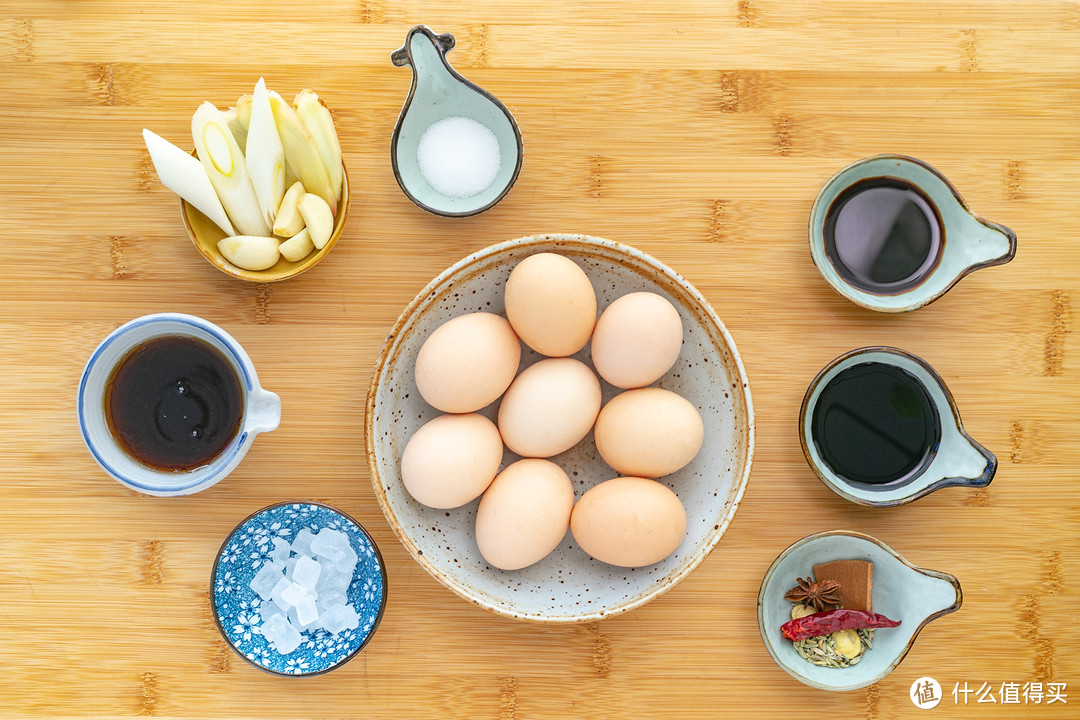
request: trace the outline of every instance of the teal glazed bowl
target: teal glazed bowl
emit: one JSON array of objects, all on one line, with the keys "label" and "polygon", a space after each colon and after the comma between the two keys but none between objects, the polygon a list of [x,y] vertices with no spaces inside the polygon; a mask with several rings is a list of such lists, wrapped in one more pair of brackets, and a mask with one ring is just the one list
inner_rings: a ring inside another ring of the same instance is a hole
[{"label": "teal glazed bowl", "polygon": [[[958,610],[962,603],[962,592],[958,580],[953,575],[914,566],[886,544],[870,536],[850,531],[837,530],[811,535],[794,543],[780,554],[765,573],[758,596],[758,620],[761,637],[770,655],[780,668],[804,684],[827,691],[851,691],[873,684],[890,674],[911,650],[918,635],[929,622]],[[873,562],[873,610],[901,623],[899,627],[878,629],[875,633],[873,647],[866,650],[859,663],[846,668],[817,667],[801,657],[791,641],[781,635],[781,626],[790,619],[791,601],[784,598],[785,593],[795,586],[797,577],[813,576],[813,566],[824,562],[855,559]]]},{"label": "teal glazed bowl", "polygon": [[[988,486],[995,475],[998,463],[994,454],[973,439],[964,429],[956,403],[940,375],[924,360],[901,349],[881,346],[873,346],[850,351],[830,362],[811,382],[804,397],[799,416],[800,439],[807,462],[820,480],[832,491],[854,503],[876,507],[892,507],[908,503],[945,487],[956,486],[979,488]],[[823,456],[813,433],[814,412],[823,391],[834,378],[845,370],[866,363],[879,363],[899,368],[915,379],[923,387],[932,405],[940,430],[938,443],[931,448],[925,461],[919,470],[901,482],[875,486],[848,480],[833,469]]]},{"label": "teal glazed bowl", "polygon": [[[809,243],[813,261],[822,276],[836,292],[852,302],[870,310],[894,313],[916,310],[938,299],[966,275],[976,270],[1009,262],[1015,256],[1017,240],[1015,233],[1009,228],[977,216],[943,174],[923,161],[902,155],[883,154],[857,161],[839,171],[824,184],[813,204],[809,220]],[[835,260],[827,252],[826,223],[834,204],[841,205],[845,193],[860,183],[884,180],[899,181],[915,187],[931,205],[940,229],[940,247],[936,260],[915,286],[908,289],[885,292],[870,292],[855,285],[843,276]]]}]

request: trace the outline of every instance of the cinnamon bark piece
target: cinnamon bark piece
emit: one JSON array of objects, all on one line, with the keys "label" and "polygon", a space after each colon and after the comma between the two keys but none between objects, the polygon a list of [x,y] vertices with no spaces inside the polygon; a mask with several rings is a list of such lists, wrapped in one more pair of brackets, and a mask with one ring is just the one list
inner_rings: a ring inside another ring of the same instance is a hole
[{"label": "cinnamon bark piece", "polygon": [[819,582],[826,580],[834,580],[840,584],[839,591],[845,608],[870,612],[872,608],[873,574],[873,565],[870,561],[856,560],[840,560],[814,565],[814,577]]}]

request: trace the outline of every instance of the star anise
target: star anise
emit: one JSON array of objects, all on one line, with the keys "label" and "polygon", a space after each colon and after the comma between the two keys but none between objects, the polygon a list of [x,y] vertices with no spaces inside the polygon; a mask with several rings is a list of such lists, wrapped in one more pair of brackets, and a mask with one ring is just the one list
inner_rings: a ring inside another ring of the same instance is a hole
[{"label": "star anise", "polygon": [[794,602],[813,607],[816,611],[820,612],[828,607],[837,607],[843,602],[839,592],[840,584],[833,580],[826,580],[819,582],[815,582],[810,579],[797,578],[798,586],[787,592],[784,597]]}]

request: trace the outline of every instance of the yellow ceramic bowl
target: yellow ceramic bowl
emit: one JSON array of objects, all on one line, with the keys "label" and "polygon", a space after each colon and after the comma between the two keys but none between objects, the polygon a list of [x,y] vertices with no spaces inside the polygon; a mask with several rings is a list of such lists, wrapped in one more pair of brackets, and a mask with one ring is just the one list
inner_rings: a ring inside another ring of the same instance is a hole
[{"label": "yellow ceramic bowl", "polygon": [[197,249],[213,265],[226,274],[252,282],[276,282],[297,276],[320,262],[332,249],[341,235],[347,218],[349,205],[349,184],[347,171],[344,167],[342,190],[336,212],[334,230],[327,244],[321,249],[317,249],[299,261],[291,262],[282,257],[273,267],[259,271],[253,271],[240,268],[231,263],[222,256],[217,247],[218,242],[225,237],[225,233],[214,223],[198,210],[182,199],[180,201],[181,216],[188,234]]}]

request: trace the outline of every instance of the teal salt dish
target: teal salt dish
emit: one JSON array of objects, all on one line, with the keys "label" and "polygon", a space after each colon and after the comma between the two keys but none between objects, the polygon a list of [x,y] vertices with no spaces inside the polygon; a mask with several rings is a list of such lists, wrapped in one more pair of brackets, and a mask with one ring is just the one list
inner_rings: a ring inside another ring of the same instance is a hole
[{"label": "teal salt dish", "polygon": [[[375,543],[361,525],[347,515],[327,505],[309,502],[286,502],[267,507],[251,515],[236,527],[222,545],[212,569],[210,597],[215,621],[225,640],[240,657],[256,667],[275,675],[294,677],[319,675],[339,667],[363,650],[377,629],[385,609],[387,594],[387,580],[381,555]],[[358,560],[346,597],[359,617],[359,627],[332,634],[323,629],[304,631],[299,648],[283,656],[261,634],[261,597],[248,585],[274,549],[274,538],[292,543],[298,532],[306,528],[314,533],[327,527],[346,533]]]},{"label": "teal salt dish", "polygon": [[[478,214],[497,204],[512,188],[521,170],[523,151],[522,137],[516,122],[507,108],[492,95],[464,78],[450,66],[445,56],[455,45],[454,35],[448,33],[436,34],[427,26],[417,25],[409,31],[404,45],[390,55],[395,66],[409,65],[413,72],[411,87],[395,127],[391,144],[391,158],[394,175],[406,196],[421,208],[433,214],[450,217],[464,217]],[[435,190],[421,172],[418,157],[418,146],[425,131],[438,121],[452,117],[462,117],[476,121],[490,130],[497,141],[501,160],[499,170],[488,187],[469,197],[452,197]]]},{"label": "teal salt dish", "polygon": [[[812,381],[804,397],[799,416],[800,439],[807,462],[820,480],[834,492],[852,502],[866,506],[891,507],[911,502],[939,489],[952,486],[985,487],[992,481],[997,469],[997,459],[990,451],[970,437],[964,429],[954,400],[943,380],[931,366],[919,357],[897,348],[876,346],[853,350],[833,360]],[[850,481],[834,472],[823,458],[812,433],[812,420],[816,403],[829,381],[848,368],[873,361],[898,367],[911,375],[922,385],[935,409],[940,428],[940,440],[930,451],[919,470],[904,481],[893,484],[875,486]]]},{"label": "teal salt dish", "polygon": [[[1009,262],[1015,255],[1017,239],[1015,233],[1007,227],[981,218],[973,213],[954,186],[937,170],[921,160],[901,155],[884,154],[855,162],[836,173],[821,189],[812,207],[809,222],[809,240],[812,258],[820,273],[835,291],[850,301],[870,310],[894,313],[916,310],[938,299],[967,274],[976,270]],[[827,216],[836,199],[859,182],[878,179],[895,179],[909,183],[922,191],[933,206],[941,225],[941,247],[936,264],[922,282],[910,289],[892,294],[871,293],[856,287],[843,278],[826,253],[825,228]]]},{"label": "teal salt dish", "polygon": [[[852,691],[872,684],[885,677],[897,667],[913,646],[917,636],[927,623],[958,610],[962,603],[962,592],[958,579],[946,573],[920,568],[911,564],[890,547],[873,537],[851,531],[830,531],[812,535],[795,542],[778,556],[764,575],[758,598],[758,620],[760,633],[768,652],[780,668],[804,684],[827,691]],[[782,637],[780,628],[790,617],[792,602],[784,598],[785,593],[796,586],[796,578],[812,576],[814,565],[837,560],[863,560],[873,563],[873,611],[901,623],[898,627],[877,629],[874,635],[873,646],[865,651],[859,663],[846,668],[817,667],[799,656],[792,642]]]}]

